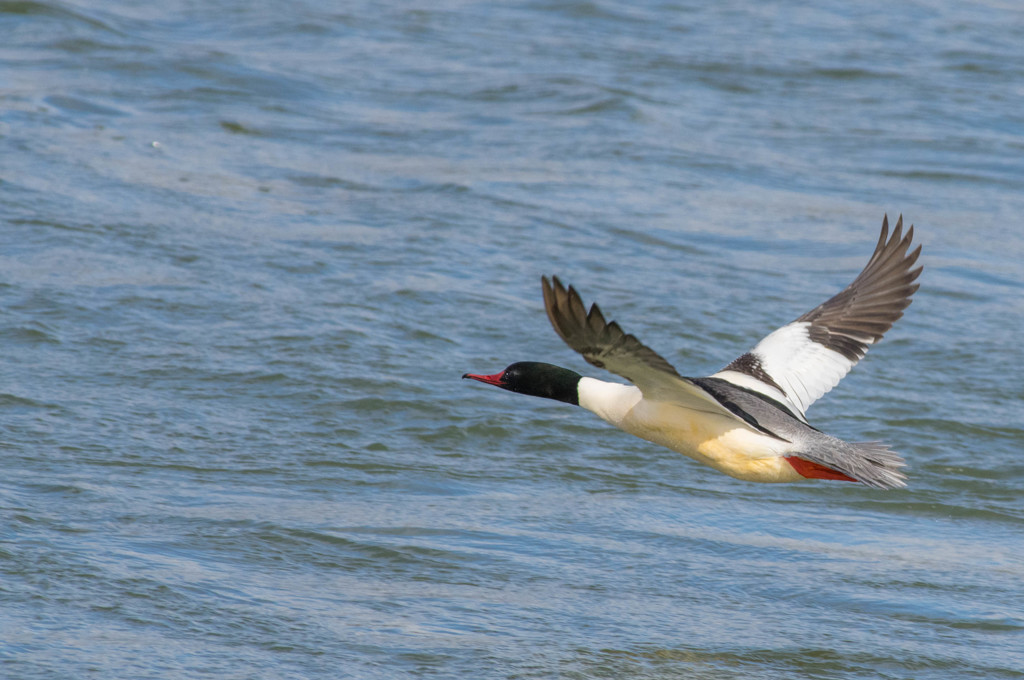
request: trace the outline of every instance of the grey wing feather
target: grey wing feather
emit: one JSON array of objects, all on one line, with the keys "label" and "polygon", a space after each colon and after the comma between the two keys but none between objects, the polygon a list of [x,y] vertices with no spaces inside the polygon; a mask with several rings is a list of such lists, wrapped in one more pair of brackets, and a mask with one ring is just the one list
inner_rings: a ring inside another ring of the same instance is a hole
[{"label": "grey wing feather", "polygon": [[616,322],[606,320],[597,304],[593,304],[588,312],[578,293],[572,286],[565,287],[556,276],[550,280],[545,276],[542,280],[545,309],[553,327],[560,337],[589,363],[625,378],[641,389],[646,398],[683,403],[692,408],[713,412],[742,420],[691,380],[680,375],[670,363],[631,334],[625,333]]}]

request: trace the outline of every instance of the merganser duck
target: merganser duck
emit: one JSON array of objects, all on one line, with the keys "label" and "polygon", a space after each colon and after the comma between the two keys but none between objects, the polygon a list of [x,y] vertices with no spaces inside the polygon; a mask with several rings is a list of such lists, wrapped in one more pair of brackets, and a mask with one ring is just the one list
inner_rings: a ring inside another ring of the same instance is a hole
[{"label": "merganser duck", "polygon": [[604,316],[596,303],[587,311],[578,292],[555,277],[542,277],[544,305],[549,319],[558,335],[589,363],[627,379],[633,385],[605,382],[552,364],[518,361],[495,375],[466,374],[461,376],[515,392],[579,405],[630,434],[667,447],[736,478],[756,482],[790,482],[808,479],[855,481],[876,488],[904,488],[903,459],[880,442],[850,443],[831,436],[809,425],[804,412],[816,400],[833,388],[909,307],[922,267],[912,268],[920,254],[921,246],[908,253],[913,235],[913,225],[903,237],[901,215],[891,238],[886,215],[875,250],[865,268],[847,288],[799,318],[767,335],[751,349],[708,378],[682,377],[668,361]]}]

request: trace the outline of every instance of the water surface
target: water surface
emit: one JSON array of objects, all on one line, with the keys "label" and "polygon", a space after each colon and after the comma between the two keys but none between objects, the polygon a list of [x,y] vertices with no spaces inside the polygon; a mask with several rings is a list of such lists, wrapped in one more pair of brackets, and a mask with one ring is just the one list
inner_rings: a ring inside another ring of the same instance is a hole
[{"label": "water surface", "polygon": [[[1024,274],[1024,13],[1001,3],[823,4],[816,9],[731,3],[352,3],[0,2],[0,465],[0,674],[6,677],[257,678],[1024,678],[1024,390],[1021,386]],[[458,380],[464,371],[493,372],[518,359],[546,360],[603,378],[559,341],[542,312],[539,275],[558,274],[688,375],[706,375],[848,283],[868,258],[884,213],[915,223],[926,269],[913,307],[866,360],[808,414],[815,425],[847,440],[884,439],[909,460],[910,488],[886,493],[839,482],[775,486],[742,483],[608,427],[587,412]]]}]

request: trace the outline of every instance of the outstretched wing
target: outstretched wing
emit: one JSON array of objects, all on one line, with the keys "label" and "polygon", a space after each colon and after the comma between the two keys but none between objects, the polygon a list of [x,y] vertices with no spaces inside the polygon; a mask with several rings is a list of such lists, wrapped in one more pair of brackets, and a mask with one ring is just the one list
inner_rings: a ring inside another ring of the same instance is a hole
[{"label": "outstretched wing", "polygon": [[607,322],[596,303],[587,311],[577,291],[570,285],[567,289],[557,277],[549,279],[545,275],[542,280],[545,309],[554,329],[565,342],[591,364],[627,379],[641,390],[646,398],[685,404],[695,409],[739,417],[707,392],[687,378],[680,376],[670,363],[632,335],[625,333],[615,321]]},{"label": "outstretched wing", "polygon": [[901,215],[891,238],[886,215],[876,248],[865,268],[847,288],[817,307],[762,339],[753,349],[739,357],[713,376],[765,395],[788,406],[801,417],[812,403],[832,389],[903,314],[919,284],[914,283],[923,267],[913,268],[920,254],[920,246],[909,252],[913,234],[912,225],[903,236]]}]

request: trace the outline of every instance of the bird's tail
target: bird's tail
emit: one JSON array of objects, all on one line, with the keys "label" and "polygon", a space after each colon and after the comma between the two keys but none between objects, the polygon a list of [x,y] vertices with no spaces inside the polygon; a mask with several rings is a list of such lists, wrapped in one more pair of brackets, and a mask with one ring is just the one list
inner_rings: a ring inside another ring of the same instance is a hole
[{"label": "bird's tail", "polygon": [[906,486],[906,477],[899,469],[906,466],[904,459],[882,442],[855,442],[847,443],[848,449],[844,453],[844,472],[858,481],[875,488],[887,489],[902,488]]},{"label": "bird's tail", "polygon": [[[858,442],[852,443],[829,437],[827,442],[822,442],[808,450],[801,451],[795,459],[789,460],[799,472],[806,477],[857,481],[874,488],[887,489],[901,488],[906,486],[906,476],[899,470],[907,465],[900,455],[889,449],[887,445],[879,442]],[[810,462],[810,467],[804,464]]]}]

